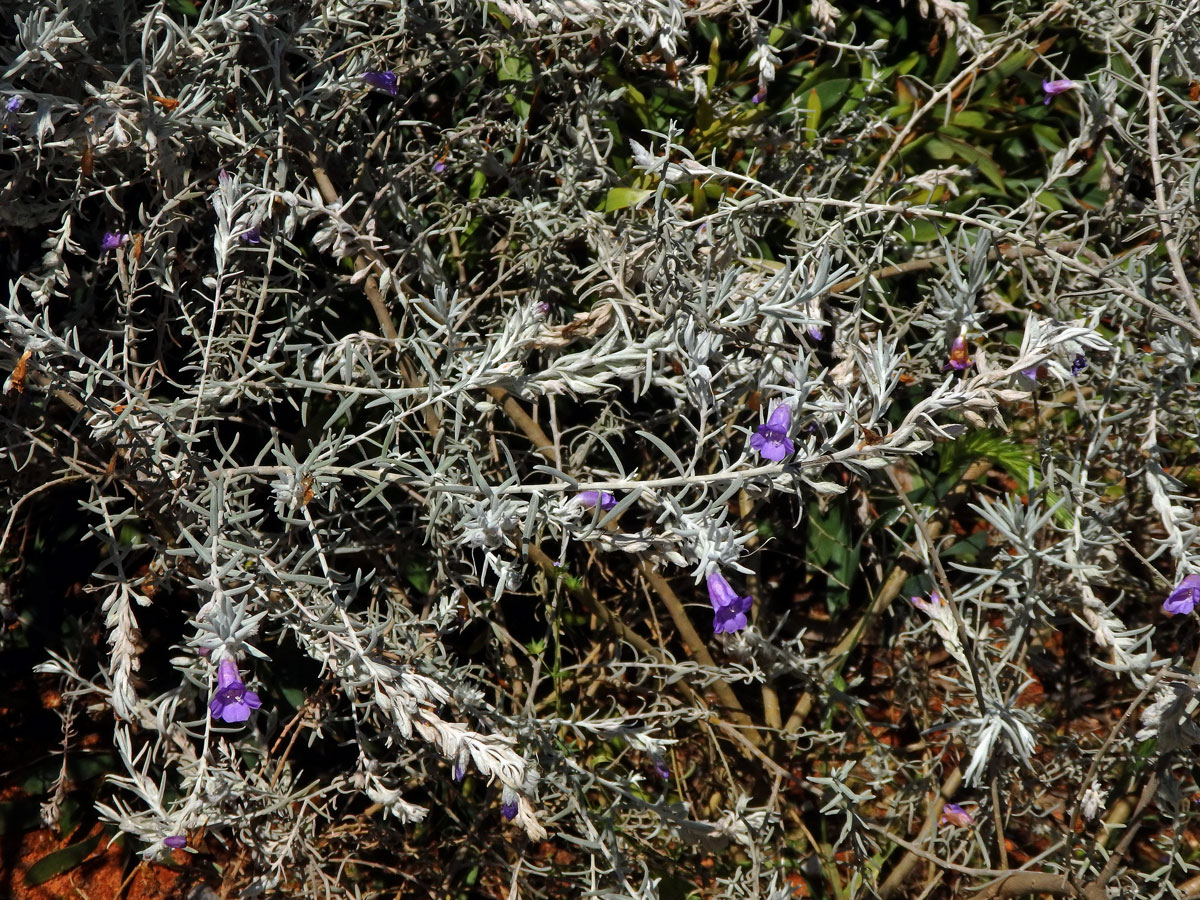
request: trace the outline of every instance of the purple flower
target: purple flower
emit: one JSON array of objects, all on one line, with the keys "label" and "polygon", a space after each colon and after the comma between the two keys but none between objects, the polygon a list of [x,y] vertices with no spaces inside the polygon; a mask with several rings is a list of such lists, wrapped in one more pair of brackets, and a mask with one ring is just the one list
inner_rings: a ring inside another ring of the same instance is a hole
[{"label": "purple flower", "polygon": [[807,333],[813,341],[822,341],[824,338],[823,328],[819,325],[812,325],[807,328]]},{"label": "purple flower", "polygon": [[947,803],[943,806],[939,822],[939,824],[944,824],[948,822],[958,826],[966,826],[973,823],[973,819],[971,815],[958,804],[951,803]]},{"label": "purple flower", "polygon": [[440,159],[436,161],[433,167],[433,171],[440,174],[440,173],[444,172],[447,166],[445,159]]},{"label": "purple flower", "polygon": [[186,847],[187,843],[186,837],[182,835],[174,835],[163,838],[163,844],[172,849],[182,849]]},{"label": "purple flower", "polygon": [[602,510],[606,512],[615,507],[617,501],[614,495],[605,491],[588,490],[579,492],[576,496],[576,500],[586,507],[593,508],[599,503]]},{"label": "purple flower", "polygon": [[398,81],[397,76],[394,72],[388,71],[371,71],[363,74],[362,77],[371,87],[386,93],[393,97],[397,96],[398,90]]},{"label": "purple flower", "polygon": [[518,795],[514,790],[506,786],[503,790],[501,799],[502,801],[501,812],[506,821],[511,821],[518,815]]},{"label": "purple flower", "polygon": [[748,624],[747,614],[752,606],[752,600],[748,595],[739,599],[739,603],[721,608],[714,611],[714,633],[734,633],[745,629]]},{"label": "purple flower", "polygon": [[968,368],[971,364],[967,342],[964,336],[960,334],[952,343],[950,351],[948,364],[942,369],[952,368],[958,371],[962,371]]},{"label": "purple flower", "polygon": [[1171,615],[1180,614],[1189,614],[1200,602],[1200,574],[1189,574],[1182,579],[1177,587],[1172,591],[1164,602],[1162,607],[1164,611]]},{"label": "purple flower", "polygon": [[750,446],[765,459],[777,462],[794,453],[794,444],[788,437],[791,421],[791,407],[782,403],[772,411],[767,423],[758,427],[750,439]]},{"label": "purple flower", "polygon": [[1077,88],[1079,86],[1073,81],[1069,79],[1044,80],[1042,82],[1042,88],[1046,95],[1044,100],[1044,104],[1049,104],[1054,96]]},{"label": "purple flower", "polygon": [[664,780],[670,779],[670,770],[663,759],[660,757],[653,757],[653,766],[657,775]]},{"label": "purple flower", "polygon": [[13,95],[6,103],[5,108],[8,113],[17,112],[23,104],[23,98],[18,95]]},{"label": "purple flower", "polygon": [[457,783],[461,783],[465,777],[465,770],[463,764],[460,762],[455,762],[453,768],[452,776],[454,781]]},{"label": "purple flower", "polygon": [[1038,382],[1039,372],[1039,366],[1034,366],[1022,370],[1021,374],[1025,377],[1034,382]]},{"label": "purple flower", "polygon": [[732,633],[744,629],[747,625],[747,614],[752,606],[752,599],[749,595],[739,596],[718,571],[707,575],[707,585],[710,601],[714,611],[714,632],[719,633]]},{"label": "purple flower", "polygon": [[246,243],[255,244],[261,243],[261,231],[259,225],[255,225],[240,234],[240,240]]},{"label": "purple flower", "polygon": [[1087,365],[1087,358],[1082,354],[1076,354],[1071,364],[1071,372],[1072,376],[1077,376]]},{"label": "purple flower", "polygon": [[936,590],[932,590],[928,601],[919,596],[913,596],[909,599],[913,606],[919,609],[932,617],[937,617],[940,608],[945,606],[944,601]]},{"label": "purple flower", "polygon": [[105,232],[103,236],[101,246],[103,251],[107,252],[119,248],[125,241],[126,235],[120,232]]},{"label": "purple flower", "polygon": [[753,96],[751,99],[753,104],[759,104],[766,98],[767,92],[766,87],[760,87],[758,91]]},{"label": "purple flower", "polygon": [[255,692],[248,690],[240,678],[236,661],[226,658],[220,661],[218,671],[218,688],[209,705],[212,716],[230,723],[243,723],[250,717],[251,711],[261,707],[261,701]]}]

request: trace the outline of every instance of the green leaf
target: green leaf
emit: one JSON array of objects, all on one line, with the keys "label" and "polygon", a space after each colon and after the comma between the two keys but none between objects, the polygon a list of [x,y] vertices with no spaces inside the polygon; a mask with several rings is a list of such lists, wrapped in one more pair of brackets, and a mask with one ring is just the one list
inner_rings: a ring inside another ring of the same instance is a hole
[{"label": "green leaf", "polygon": [[909,222],[897,229],[896,236],[908,243],[917,244],[931,243],[937,240],[939,235],[943,236],[952,230],[954,223],[943,221],[936,223],[932,221],[922,219]]},{"label": "green leaf", "polygon": [[708,62],[709,62],[709,68],[706,74],[707,86],[710,94],[715,87],[719,73],[720,64],[719,41],[719,37],[713,37],[710,46]]},{"label": "green leaf", "polygon": [[805,132],[805,143],[815,140],[818,134],[818,127],[822,111],[822,105],[818,91],[816,88],[810,91],[808,99]]},{"label": "green leaf", "polygon": [[820,105],[821,110],[830,109],[847,96],[851,85],[850,79],[842,78],[823,82],[815,87]]},{"label": "green leaf", "polygon": [[921,60],[921,56],[918,52],[913,52],[896,66],[896,70],[898,74],[903,75],[908,74]]},{"label": "green leaf", "polygon": [[477,199],[482,195],[486,185],[486,177],[481,170],[476,170],[469,188],[468,194],[470,199]]},{"label": "green leaf", "polygon": [[926,152],[935,160],[944,161],[951,159],[955,154],[954,149],[946,142],[935,138],[928,141],[925,147]]},{"label": "green leaf", "polygon": [[528,82],[532,74],[532,66],[524,57],[502,55],[497,71],[498,80],[502,82],[515,81]]},{"label": "green leaf", "polygon": [[945,143],[951,147],[956,155],[979,168],[980,172],[1001,192],[1005,191],[1004,179],[1000,169],[987,151],[969,143],[954,138],[944,137]]},{"label": "green leaf", "polygon": [[1006,58],[997,65],[993,71],[1003,80],[1014,74],[1019,70],[1026,66],[1032,55],[1031,50],[1021,50]]},{"label": "green leaf", "polygon": [[960,127],[967,128],[982,129],[986,127],[989,120],[983,113],[976,110],[963,110],[954,115],[951,120],[952,124]]},{"label": "green leaf", "polygon": [[189,0],[166,0],[166,5],[169,9],[187,16],[199,16],[199,9]]},{"label": "green leaf", "polygon": [[1041,191],[1036,197],[1037,202],[1051,211],[1061,211],[1063,208],[1062,204],[1052,192],[1048,191]]},{"label": "green leaf", "polygon": [[1053,152],[1060,150],[1065,146],[1058,130],[1052,126],[1041,123],[1035,123],[1032,127],[1033,134],[1038,143],[1043,147]]},{"label": "green leaf", "polygon": [[53,852],[42,858],[29,869],[25,876],[25,883],[30,886],[37,886],[54,877],[76,867],[86,859],[96,847],[104,836],[103,829],[88,839]]},{"label": "green leaf", "polygon": [[957,52],[955,41],[948,41],[940,59],[936,72],[933,78],[933,84],[942,84],[949,80],[951,73],[957,68],[959,61],[959,56]]},{"label": "green leaf", "polygon": [[411,557],[407,562],[404,571],[404,576],[414,589],[423,594],[428,594],[432,584],[432,579],[427,567],[423,562]]},{"label": "green leaf", "polygon": [[651,190],[637,189],[630,187],[619,186],[610,189],[607,193],[601,211],[610,212],[635,206],[653,193]]}]

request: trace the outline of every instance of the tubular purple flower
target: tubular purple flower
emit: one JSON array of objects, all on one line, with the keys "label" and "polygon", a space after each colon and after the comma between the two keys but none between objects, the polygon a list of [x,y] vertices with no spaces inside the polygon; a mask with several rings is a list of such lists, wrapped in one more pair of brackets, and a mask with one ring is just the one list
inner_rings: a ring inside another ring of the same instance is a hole
[{"label": "tubular purple flower", "polygon": [[1044,104],[1049,104],[1054,96],[1077,88],[1079,86],[1073,81],[1069,79],[1044,80],[1042,82],[1042,88],[1046,95],[1044,100]]},{"label": "tubular purple flower", "polygon": [[576,500],[584,506],[590,508],[594,508],[598,502],[602,510],[606,512],[615,507],[617,501],[614,495],[604,491],[587,490],[579,492],[576,496]]},{"label": "tubular purple flower", "polygon": [[823,328],[818,325],[812,325],[807,328],[807,333],[812,340],[817,341],[822,341],[824,338]]},{"label": "tubular purple flower", "polygon": [[106,252],[117,249],[125,242],[126,235],[120,232],[105,232],[103,236],[101,244],[102,250]]},{"label": "tubular purple flower", "polygon": [[397,96],[398,92],[398,79],[395,73],[390,71],[371,71],[363,74],[362,77],[370,86],[378,90],[386,93],[393,97]]},{"label": "tubular purple flower", "polygon": [[243,723],[250,717],[251,711],[261,707],[261,701],[256,693],[247,689],[240,678],[236,661],[226,658],[221,660],[218,669],[218,687],[209,705],[211,716],[229,723]]},{"label": "tubular purple flower", "polygon": [[172,849],[184,849],[187,845],[187,841],[185,836],[181,835],[173,835],[163,838],[163,844]]},{"label": "tubular purple flower", "polygon": [[14,95],[5,103],[5,108],[8,113],[13,113],[20,109],[23,103],[23,98],[18,95]]},{"label": "tubular purple flower", "polygon": [[259,225],[255,225],[240,234],[240,240],[246,243],[255,244],[261,243],[261,230]]},{"label": "tubular purple flower", "polygon": [[752,598],[747,596],[737,598],[735,602],[714,611],[714,633],[732,633],[737,632],[747,627],[748,621],[747,615],[752,606]]},{"label": "tubular purple flower", "polygon": [[445,171],[447,165],[445,160],[438,160],[433,167],[433,171],[440,174]]},{"label": "tubular purple flower", "polygon": [[752,103],[757,104],[761,103],[766,98],[767,92],[766,87],[760,87],[758,91],[752,96]]},{"label": "tubular purple flower", "polygon": [[949,355],[949,360],[946,368],[952,368],[957,371],[962,371],[968,368],[971,364],[968,346],[965,336],[960,334],[952,343]]},{"label": "tubular purple flower", "polygon": [[1189,574],[1182,579],[1178,585],[1168,596],[1164,602],[1162,607],[1165,612],[1172,615],[1190,613],[1200,602],[1200,574]]},{"label": "tubular purple flower", "polygon": [[958,826],[966,826],[973,823],[973,817],[965,810],[960,805],[952,803],[946,803],[943,807],[939,820],[939,824],[944,824],[948,822]]},{"label": "tubular purple flower", "polygon": [[753,601],[749,595],[739,596],[718,571],[707,575],[707,585],[710,601],[714,611],[714,632],[719,633],[730,633],[742,630],[747,626],[747,614],[751,609]]},{"label": "tubular purple flower", "polygon": [[787,435],[791,424],[791,407],[782,403],[773,410],[766,424],[758,426],[750,440],[750,446],[765,459],[778,462],[783,460],[794,452],[794,445]]}]

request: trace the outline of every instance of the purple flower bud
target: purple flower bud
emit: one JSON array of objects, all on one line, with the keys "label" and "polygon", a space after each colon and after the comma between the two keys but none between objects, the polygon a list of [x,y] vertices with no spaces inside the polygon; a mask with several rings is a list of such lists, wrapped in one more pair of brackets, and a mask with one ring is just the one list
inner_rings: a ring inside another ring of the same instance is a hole
[{"label": "purple flower bud", "polygon": [[967,342],[964,335],[959,335],[953,342],[951,346],[948,364],[944,368],[952,368],[958,371],[962,371],[968,368],[971,364]]},{"label": "purple flower bud", "polygon": [[17,112],[23,104],[23,97],[14,94],[5,104],[5,108],[8,113]]},{"label": "purple flower bud", "polygon": [[1086,357],[1082,354],[1077,354],[1074,358],[1071,365],[1071,372],[1072,376],[1077,376],[1088,364]]},{"label": "purple flower bud", "polygon": [[1189,574],[1182,579],[1177,587],[1172,591],[1164,602],[1162,607],[1164,611],[1171,615],[1180,614],[1189,614],[1200,602],[1200,574]]},{"label": "purple flower bud", "polygon": [[256,693],[247,689],[240,677],[236,661],[226,658],[220,661],[218,669],[218,687],[209,704],[211,716],[229,723],[243,723],[250,717],[251,711],[261,707],[261,701]]},{"label": "purple flower bud", "polygon": [[973,819],[971,815],[959,805],[952,803],[947,803],[943,806],[941,815],[939,820],[939,824],[944,824],[948,822],[958,826],[966,826],[973,823]]},{"label": "purple flower bud", "polygon": [[606,512],[615,507],[617,501],[614,495],[605,491],[586,490],[578,493],[575,499],[584,506],[590,508],[594,508],[598,502],[602,510]]},{"label": "purple flower bud", "polygon": [[186,837],[182,835],[174,835],[163,838],[163,844],[168,847],[176,850],[185,848],[187,845]]},{"label": "purple flower bud", "polygon": [[794,453],[794,444],[788,437],[791,421],[791,407],[782,403],[772,411],[767,423],[758,427],[750,439],[750,446],[765,459],[777,462]]},{"label": "purple flower bud", "polygon": [[398,79],[396,73],[389,71],[371,71],[363,74],[362,77],[371,87],[395,97],[398,93]]},{"label": "purple flower bud", "polygon": [[444,172],[447,166],[445,159],[440,159],[436,161],[433,167],[433,171],[440,174],[440,173]]},{"label": "purple flower bud", "polygon": [[1042,88],[1046,95],[1044,100],[1044,104],[1049,104],[1054,96],[1077,88],[1079,86],[1075,82],[1069,79],[1045,80],[1042,81]]},{"label": "purple flower bud", "polygon": [[465,770],[463,766],[460,762],[454,762],[452,773],[453,780],[457,783],[461,783],[465,777]]},{"label": "purple flower bud", "polygon": [[255,225],[240,234],[240,240],[246,243],[257,244],[261,244],[261,231],[259,225]]},{"label": "purple flower bud", "polygon": [[669,779],[671,773],[664,760],[658,756],[653,759],[653,766],[657,775],[664,780]]},{"label": "purple flower bud", "polygon": [[1021,374],[1033,382],[1037,382],[1039,377],[1039,367],[1036,366],[1021,370]]},{"label": "purple flower bud", "polygon": [[126,234],[119,232],[105,232],[103,236],[101,246],[103,251],[107,252],[118,248],[126,241]]},{"label": "purple flower bud", "polygon": [[731,633],[744,629],[748,625],[747,614],[752,606],[753,600],[749,595],[739,596],[718,571],[707,575],[707,585],[710,601],[714,611],[714,632],[719,633]]},{"label": "purple flower bud", "polygon": [[807,328],[807,333],[812,340],[817,341],[822,341],[824,338],[823,328],[818,325],[812,325]]},{"label": "purple flower bud", "polygon": [[766,97],[767,93],[766,86],[758,88],[760,89],[755,93],[751,99],[753,104],[760,104]]}]

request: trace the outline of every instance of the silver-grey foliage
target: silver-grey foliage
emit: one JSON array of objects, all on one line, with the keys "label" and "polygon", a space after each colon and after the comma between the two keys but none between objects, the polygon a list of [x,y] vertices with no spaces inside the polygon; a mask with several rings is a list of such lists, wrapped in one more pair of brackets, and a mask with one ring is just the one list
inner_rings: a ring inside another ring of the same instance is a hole
[{"label": "silver-grey foliage", "polygon": [[[0,549],[7,584],[30,515],[56,491],[68,496],[96,559],[81,588],[95,600],[102,640],[90,651],[46,647],[40,667],[65,688],[64,754],[78,707],[102,716],[120,760],[97,809],[156,859],[174,836],[245,857],[239,890],[309,897],[376,895],[345,873],[390,846],[424,890],[444,842],[477,859],[507,896],[659,897],[672,874],[717,853],[707,897],[784,897],[793,868],[837,898],[902,895],[919,860],[930,880],[1012,874],[1005,833],[1030,840],[1026,881],[983,887],[1098,896],[1143,875],[1114,829],[1194,822],[1189,756],[1198,742],[1194,620],[1162,620],[1160,601],[1184,574],[1200,573],[1194,491],[1197,339],[1196,103],[1178,88],[1197,79],[1196,2],[1007,5],[986,34],[965,2],[919,0],[913,13],[961,55],[945,82],[906,86],[916,98],[907,124],[881,118],[899,76],[877,77],[887,46],[837,29],[858,7],[815,1],[777,33],[774,8],[731,0],[487,3],[388,0],[131,4],[14,0],[1,46],[0,219],[13,237],[0,317],[5,523]],[[1111,63],[1067,96],[1077,115],[1036,183],[951,208],[980,170],[904,168],[908,134],[1002,59],[1032,50],[1053,20]],[[741,115],[746,100],[716,90],[702,29],[714,22],[743,44],[742,68],[759,103],[800,53],[856,61],[870,100],[809,127],[812,107],[786,105],[770,121]],[[764,560],[833,508],[854,527],[848,643],[810,632],[802,559],[764,574]],[[600,54],[639,66],[753,145],[791,142],[783,161],[754,166],[692,153],[696,136],[672,123],[632,130],[635,83],[606,69]],[[1064,736],[1027,696],[1047,647],[1073,636],[1072,687],[1121,684],[1131,713],[1096,740]],[[936,479],[935,455],[978,436],[1016,488],[973,492],[964,508],[987,537],[960,553]],[[849,653],[881,621],[897,719],[914,727],[907,744],[883,741]],[[748,630],[714,636],[703,581],[719,570],[756,599]],[[220,660],[231,660],[263,705],[244,726],[210,715]],[[1163,866],[1139,882],[1138,897],[1172,896],[1195,867],[1185,845],[1159,832]],[[779,404],[791,407],[793,452],[781,463],[754,454],[747,440]],[[1046,199],[1092,166],[1108,192],[1104,209]],[[975,830],[938,828],[938,811],[962,783]],[[394,70],[403,87],[395,99],[361,75]],[[1062,809],[1104,822],[1096,836],[1061,823]],[[569,629],[587,629],[590,652],[563,651]],[[959,338],[971,349],[969,368],[947,366]],[[1105,817],[1115,791],[1135,795],[1121,816]],[[42,813],[57,822],[65,775]],[[903,299],[887,288],[897,274],[913,279]]]}]

